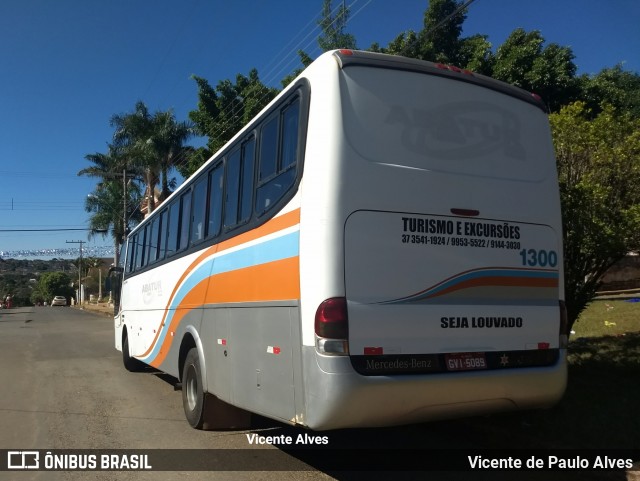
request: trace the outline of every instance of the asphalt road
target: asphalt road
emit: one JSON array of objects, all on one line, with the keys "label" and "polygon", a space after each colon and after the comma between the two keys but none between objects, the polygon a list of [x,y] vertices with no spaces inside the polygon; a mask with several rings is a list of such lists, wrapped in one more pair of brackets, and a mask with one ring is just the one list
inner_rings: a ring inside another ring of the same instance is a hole
[{"label": "asphalt road", "polygon": [[[259,449],[248,444],[247,433],[257,432],[264,435],[282,430],[284,426],[259,418],[253,431],[198,431],[191,428],[184,418],[180,391],[174,391],[171,379],[157,372],[130,373],[124,369],[120,353],[114,349],[112,320],[106,316],[66,307],[0,309],[0,449],[15,450],[41,449],[45,450],[192,449],[234,449],[233,453],[250,453],[247,449]],[[245,472],[120,472],[113,471],[91,472],[0,472],[0,479],[33,480],[64,480],[87,479],[112,480],[255,479],[334,479],[326,474],[271,446],[261,448],[273,450],[273,460],[269,455],[259,458],[276,468],[287,470],[301,468],[306,471],[261,472],[254,464]]]},{"label": "asphalt road", "polygon": [[[311,433],[254,415],[250,431],[200,431],[192,429],[185,420],[180,391],[174,390],[172,379],[156,371],[130,373],[124,369],[120,352],[114,349],[112,317],[66,307],[40,307],[0,310],[0,450],[118,450],[167,450],[165,462],[173,462],[176,456],[214,459],[227,468],[237,465],[238,471],[199,471],[195,469],[152,471],[20,471],[0,471],[0,480],[148,480],[161,481],[186,480],[329,480],[352,481],[382,479],[438,479],[453,480],[484,479],[495,481],[501,479],[597,479],[578,471],[570,473],[489,471],[477,472],[394,472],[334,471],[326,465],[337,458],[349,462],[356,455],[359,465],[391,459],[391,466],[401,458],[410,463],[437,462],[443,448],[485,449],[496,445],[511,446],[513,424],[492,422],[490,418],[474,418],[395,428]],[[269,445],[252,445],[247,438],[254,434],[270,436],[326,435],[330,451],[312,448],[303,452]],[[621,473],[610,480],[626,479]],[[190,450],[181,454],[178,449]]]}]

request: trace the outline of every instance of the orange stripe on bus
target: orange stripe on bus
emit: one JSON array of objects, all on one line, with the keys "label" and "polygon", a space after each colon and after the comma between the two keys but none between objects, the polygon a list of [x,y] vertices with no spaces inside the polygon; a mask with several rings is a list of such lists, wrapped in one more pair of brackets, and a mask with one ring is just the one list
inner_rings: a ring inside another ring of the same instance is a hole
[{"label": "orange stripe on bus", "polygon": [[[179,306],[175,311],[169,327],[158,353],[155,358],[151,363],[152,366],[157,368],[166,357],[171,347],[172,342],[174,338],[170,333],[175,331],[175,329],[179,324],[183,317],[189,313],[195,308],[202,307],[202,300],[206,292],[209,279],[205,279],[192,288],[187,294]],[[154,348],[153,343],[145,355],[149,353]]]},{"label": "orange stripe on bus", "polygon": [[222,251],[260,238],[296,225],[300,223],[300,210],[299,208],[292,211],[272,219],[263,225],[259,227],[222,242],[218,246],[220,251]]},{"label": "orange stripe on bus", "polygon": [[[290,300],[298,300],[300,296],[299,273],[299,257],[294,257],[223,273],[205,279],[195,286],[185,297],[176,310],[163,342],[156,357],[150,364],[154,367],[159,367],[165,359],[170,349],[174,338],[169,335],[170,332],[175,332],[183,317],[194,308],[201,307],[203,298],[205,304]],[[146,355],[154,348],[152,345]]]},{"label": "orange stripe on bus", "polygon": [[[177,291],[180,287],[187,276],[204,260],[208,257],[215,254],[220,251],[226,250],[251,241],[299,224],[300,220],[300,210],[299,208],[292,211],[272,219],[260,227],[223,242],[210,247],[197,257],[181,276],[171,292],[161,323],[164,322],[169,312],[169,307]],[[149,349],[139,357],[145,357],[151,352],[157,342],[162,329],[158,329]]]},{"label": "orange stripe on bus", "polygon": [[204,301],[208,304],[238,302],[249,302],[300,299],[299,268],[299,258],[298,256],[220,274],[211,277],[208,291]]},{"label": "orange stripe on bus", "polygon": [[226,240],[207,249],[199,256],[195,260],[185,271],[176,284],[173,290],[167,306],[169,306],[177,290],[181,285],[183,281],[193,269],[199,265],[203,260],[212,255],[223,251],[274,233],[293,226],[299,224],[300,220],[300,209],[298,208],[290,212],[274,218],[258,228],[247,232],[231,239]]}]

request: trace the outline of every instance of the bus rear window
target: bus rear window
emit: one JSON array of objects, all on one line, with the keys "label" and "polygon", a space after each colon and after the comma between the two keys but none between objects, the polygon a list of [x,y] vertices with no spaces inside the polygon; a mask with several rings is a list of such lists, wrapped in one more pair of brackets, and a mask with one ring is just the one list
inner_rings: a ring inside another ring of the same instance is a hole
[{"label": "bus rear window", "polygon": [[341,79],[346,133],[349,142],[360,155],[373,162],[457,174],[528,181],[539,181],[556,172],[553,163],[544,160],[554,158],[546,115],[537,107],[502,93],[469,83],[427,74],[358,66],[346,68]]}]

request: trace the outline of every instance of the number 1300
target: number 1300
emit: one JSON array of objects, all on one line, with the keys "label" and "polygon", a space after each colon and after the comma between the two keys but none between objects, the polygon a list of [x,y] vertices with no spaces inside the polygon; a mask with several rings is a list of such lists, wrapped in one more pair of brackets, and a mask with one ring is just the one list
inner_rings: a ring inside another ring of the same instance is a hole
[{"label": "number 1300", "polygon": [[556,267],[558,262],[558,253],[552,250],[548,251],[544,250],[528,249],[524,249],[519,252],[523,265],[534,267],[534,266],[545,267]]}]

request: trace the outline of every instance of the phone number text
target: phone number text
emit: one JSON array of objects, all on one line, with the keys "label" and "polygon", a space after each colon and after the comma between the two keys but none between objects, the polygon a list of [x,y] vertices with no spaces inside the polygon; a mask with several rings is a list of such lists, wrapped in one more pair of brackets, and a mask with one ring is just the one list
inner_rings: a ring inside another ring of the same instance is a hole
[{"label": "phone number text", "polygon": [[417,244],[439,246],[469,247],[476,248],[507,249],[521,249],[521,245],[519,241],[514,241],[490,239],[480,239],[461,237],[453,237],[433,235],[424,235],[402,234],[402,243],[407,244]]}]

